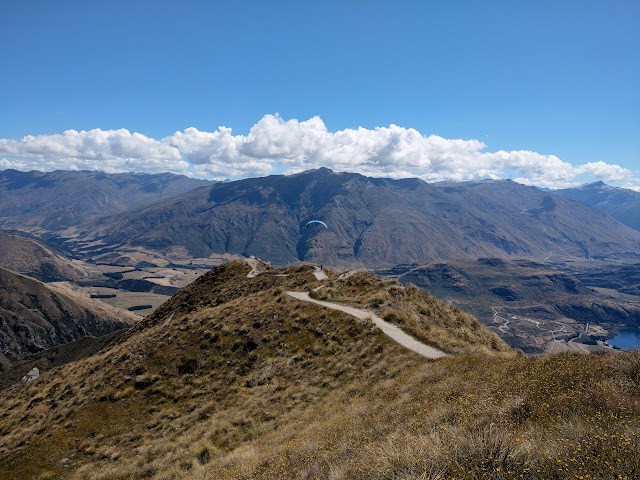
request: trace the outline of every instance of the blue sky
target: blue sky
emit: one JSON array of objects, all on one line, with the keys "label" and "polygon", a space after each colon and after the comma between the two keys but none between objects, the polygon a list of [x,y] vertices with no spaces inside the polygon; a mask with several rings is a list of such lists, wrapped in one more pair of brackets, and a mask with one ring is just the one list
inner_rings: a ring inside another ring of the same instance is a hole
[{"label": "blue sky", "polygon": [[[374,1],[270,2],[122,2],[27,1],[2,3],[0,7],[0,166],[26,169],[97,168],[112,171],[130,169],[149,171],[169,170],[203,176],[236,178],[324,165],[371,174],[416,175],[430,180],[512,176],[530,183],[558,186],[599,178],[614,184],[640,187],[640,1],[534,1],[378,2]],[[214,136],[221,125],[233,130]]]}]

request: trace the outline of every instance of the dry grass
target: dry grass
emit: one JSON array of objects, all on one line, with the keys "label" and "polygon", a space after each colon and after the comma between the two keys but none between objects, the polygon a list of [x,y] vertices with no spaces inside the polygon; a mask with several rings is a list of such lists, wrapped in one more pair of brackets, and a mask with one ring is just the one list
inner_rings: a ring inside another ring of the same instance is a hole
[{"label": "dry grass", "polygon": [[640,358],[638,354],[591,356],[562,354],[541,358],[460,357],[407,368],[389,381],[376,385],[359,385],[354,388],[362,393],[351,400],[341,392],[333,393],[317,411],[307,413],[295,426],[261,439],[253,445],[254,454],[225,470],[224,458],[197,478],[372,478],[376,479],[429,478],[639,478],[640,460],[635,453],[640,448],[639,385],[636,376]]},{"label": "dry grass", "polygon": [[271,478],[521,478],[639,478],[640,462],[635,454],[640,449],[640,354],[593,355],[564,354],[534,358],[511,355],[466,354],[431,362],[393,343],[364,321],[289,298],[283,290],[298,287],[305,290],[316,285],[308,268],[290,269],[286,278],[267,274],[247,280],[248,267],[233,263],[201,278],[134,328],[108,351],[52,372],[33,383],[4,394],[0,402],[0,478],[166,479]]},{"label": "dry grass", "polygon": [[513,353],[510,347],[499,337],[486,329],[472,316],[441,302],[414,286],[403,286],[395,280],[383,280],[370,273],[360,272],[345,279],[332,281],[327,287],[311,293],[314,298],[364,307],[390,322],[395,324],[422,342],[452,354],[471,353],[493,354],[498,353]]},{"label": "dry grass", "polygon": [[[320,400],[328,391],[341,388],[366,371],[365,363],[381,357],[383,350],[392,355],[401,347],[389,344],[365,322],[290,299],[281,287],[262,289],[262,283],[282,282],[288,286],[304,284],[310,273],[304,269],[293,270],[290,277],[246,279],[245,267],[236,265],[221,270],[219,276],[194,286],[192,295],[169,304],[171,313],[165,317],[163,312],[141,323],[110,349],[96,356],[50,372],[38,381],[11,392],[1,403],[0,470],[10,477],[18,472],[51,471],[54,475],[84,465],[93,471],[108,467],[116,451],[124,469],[154,468],[157,463],[162,471],[175,462],[186,464],[198,457],[201,464],[210,461],[210,456],[192,453],[192,445],[203,443],[211,451],[227,452],[279,426],[295,412]],[[205,301],[216,288],[227,301],[218,305],[193,309],[194,302]]]}]

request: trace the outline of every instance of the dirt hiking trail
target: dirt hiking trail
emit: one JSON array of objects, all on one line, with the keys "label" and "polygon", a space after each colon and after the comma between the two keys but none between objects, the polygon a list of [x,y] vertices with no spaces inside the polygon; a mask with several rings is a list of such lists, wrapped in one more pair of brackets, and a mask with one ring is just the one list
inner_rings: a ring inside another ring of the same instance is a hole
[{"label": "dirt hiking trail", "polygon": [[385,334],[401,345],[429,359],[437,359],[448,355],[440,350],[422,343],[405,333],[398,327],[367,311],[343,305],[318,300],[311,298],[307,292],[286,291],[288,295],[296,299],[317,304],[330,309],[338,310],[361,319],[371,319],[376,326]]}]

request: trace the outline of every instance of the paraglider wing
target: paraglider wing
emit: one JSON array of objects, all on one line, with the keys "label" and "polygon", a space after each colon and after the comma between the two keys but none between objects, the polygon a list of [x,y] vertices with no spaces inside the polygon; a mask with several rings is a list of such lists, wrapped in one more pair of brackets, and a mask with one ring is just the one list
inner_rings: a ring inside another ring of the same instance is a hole
[{"label": "paraglider wing", "polygon": [[307,226],[313,223],[317,223],[322,224],[327,230],[328,228],[328,226],[323,221],[317,220],[311,220],[305,225]]}]

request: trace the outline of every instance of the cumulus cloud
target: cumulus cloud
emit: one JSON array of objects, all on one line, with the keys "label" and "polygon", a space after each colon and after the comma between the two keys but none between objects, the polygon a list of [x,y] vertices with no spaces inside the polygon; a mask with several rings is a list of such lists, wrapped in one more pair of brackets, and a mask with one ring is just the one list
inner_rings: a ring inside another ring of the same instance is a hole
[{"label": "cumulus cloud", "polygon": [[617,165],[608,164],[599,160],[598,162],[592,162],[582,165],[576,169],[578,172],[591,174],[595,177],[613,181],[619,181],[630,177],[630,171]]},{"label": "cumulus cloud", "polygon": [[387,127],[346,129],[331,133],[319,116],[303,121],[292,119],[286,120],[277,115],[266,115],[250,129],[247,135],[235,135],[231,129],[223,126],[212,132],[189,128],[159,140],[125,130],[66,131],[56,135],[28,136],[20,140],[0,139],[0,155],[6,155],[0,166],[24,169],[84,168],[108,171],[169,171],[211,178],[237,178],[266,175],[276,171],[290,173],[323,166],[339,171],[351,171],[373,176],[405,177],[416,176],[428,181],[512,178],[523,183],[557,188],[573,185],[583,180],[600,179],[609,182],[625,181],[637,186],[640,182],[630,171],[620,166],[599,161],[575,166],[555,156],[529,151],[488,151],[484,142],[473,139],[448,139],[435,135],[426,136],[415,129],[391,125]]},{"label": "cumulus cloud", "polygon": [[[27,163],[31,169],[47,170],[58,169],[80,170],[78,169],[101,170],[108,172],[131,171],[153,172],[164,171],[184,172],[189,166],[176,148],[138,133],[130,133],[127,129],[111,130],[94,129],[89,131],[66,130],[62,134],[31,136],[27,136],[19,140],[7,139],[0,139],[0,154],[15,158],[10,167],[24,170]],[[6,166],[7,158],[2,165]]]}]

